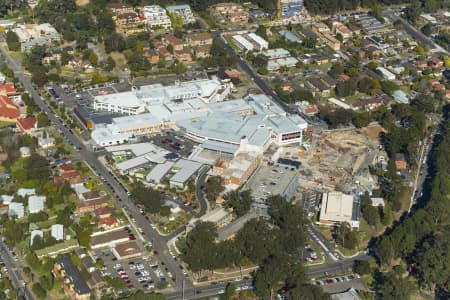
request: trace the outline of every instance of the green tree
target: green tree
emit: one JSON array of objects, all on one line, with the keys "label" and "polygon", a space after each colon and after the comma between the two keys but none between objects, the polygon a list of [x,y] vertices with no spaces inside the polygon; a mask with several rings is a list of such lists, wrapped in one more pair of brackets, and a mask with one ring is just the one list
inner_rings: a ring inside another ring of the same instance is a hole
[{"label": "green tree", "polygon": [[37,85],[41,87],[42,86],[48,82],[48,80],[46,72],[44,68],[36,68],[32,73],[32,81]]},{"label": "green tree", "polygon": [[381,298],[381,299],[392,300],[408,300],[413,291],[414,287],[411,282],[406,279],[404,279],[392,272],[386,273],[379,273],[376,277],[376,289]]},{"label": "green tree", "polygon": [[113,70],[115,68],[116,64],[114,60],[111,56],[108,56],[107,61],[106,59],[104,70],[109,72]]},{"label": "green tree", "polygon": [[269,72],[267,68],[268,67],[261,67],[257,69],[257,71],[259,74],[264,76],[268,74]]},{"label": "green tree", "polygon": [[146,187],[142,184],[137,184],[133,190],[131,197],[135,203],[144,205],[147,211],[151,213],[158,213],[161,209],[164,203],[161,193],[149,187]]},{"label": "green tree", "polygon": [[97,67],[98,61],[98,56],[93,52],[91,52],[88,58],[89,61],[91,65],[95,67],[96,65]]},{"label": "green tree", "polygon": [[429,36],[432,34],[432,25],[429,23],[425,24],[421,29],[421,31],[424,35]]},{"label": "green tree", "polygon": [[335,78],[339,77],[337,76],[344,73],[344,66],[340,63],[336,63],[334,64],[333,64],[328,72],[329,75],[334,78]]},{"label": "green tree", "polygon": [[368,126],[371,120],[369,112],[363,111],[364,112],[360,112],[355,115],[353,123],[358,128],[360,128]]},{"label": "green tree", "polygon": [[82,261],[80,257],[76,255],[72,255],[70,258],[72,263],[73,263],[73,265],[77,267],[81,266],[82,262]]},{"label": "green tree", "polygon": [[6,41],[8,45],[9,50],[12,51],[20,51],[21,47],[20,48],[20,43],[19,38],[15,32],[11,30],[8,30],[6,36]]},{"label": "green tree", "polygon": [[141,290],[137,290],[135,293],[124,299],[133,300],[164,300],[167,298],[162,294],[158,294],[153,292],[149,294],[147,293],[145,293]]},{"label": "green tree", "polygon": [[61,53],[61,57],[60,62],[62,66],[64,66],[68,64],[73,58],[73,56],[66,51],[62,51]]},{"label": "green tree", "polygon": [[118,290],[125,288],[126,288],[126,284],[125,283],[121,278],[117,277],[111,278],[109,277],[105,277],[105,280],[113,289]]},{"label": "green tree", "polygon": [[172,13],[169,13],[169,16],[171,20],[173,30],[175,31],[180,30],[183,28],[183,20],[181,15]]},{"label": "green tree", "polygon": [[266,40],[268,40],[267,32],[267,28],[263,25],[259,25],[257,29],[256,30],[255,34],[256,34]]},{"label": "green tree", "polygon": [[412,0],[410,5],[407,8],[405,12],[406,19],[412,24],[415,25],[420,16],[421,10],[421,5],[419,0]]},{"label": "green tree", "polygon": [[39,282],[40,282],[43,289],[47,291],[50,291],[53,287],[54,283],[53,276],[49,275],[44,275],[39,278]]},{"label": "green tree", "polygon": [[350,225],[347,223],[342,223],[336,230],[336,242],[343,247],[349,249],[354,249],[357,245],[357,234],[356,232],[351,230]]},{"label": "green tree", "polygon": [[193,230],[187,234],[186,239],[186,246],[182,253],[183,259],[189,266],[193,272],[200,272],[201,270],[208,269],[212,270],[215,264],[214,257],[215,249],[216,249],[214,241],[217,237],[217,233],[216,228],[214,224],[209,222],[202,222],[197,224]]},{"label": "green tree", "polygon": [[363,93],[369,94],[370,91],[374,88],[372,79],[368,77],[362,77],[358,82],[357,86],[359,91]]},{"label": "green tree", "polygon": [[108,12],[102,10],[97,14],[96,18],[97,24],[99,31],[102,36],[106,36],[111,34],[114,33],[115,29],[115,23],[112,17],[112,14]]},{"label": "green tree", "polygon": [[210,176],[205,183],[204,188],[204,190],[206,194],[207,199],[211,202],[215,202],[216,200],[219,196],[224,190],[225,189],[222,184],[222,180],[221,177],[217,176]]},{"label": "green tree", "polygon": [[424,7],[425,11],[429,13],[433,13],[436,12],[439,6],[437,1],[435,0],[425,0],[424,3]]},{"label": "green tree", "polygon": [[370,273],[371,271],[370,265],[368,261],[364,260],[359,260],[355,261],[354,271],[360,275],[366,275]]},{"label": "green tree", "polygon": [[384,19],[382,13],[382,8],[380,4],[376,3],[375,2],[372,6],[371,11],[371,15],[381,22],[384,23]]},{"label": "green tree", "polygon": [[226,287],[224,293],[220,295],[219,299],[222,300],[231,300],[234,296],[236,293],[236,288],[234,284],[232,283],[228,283]]},{"label": "green tree", "polygon": [[171,68],[174,73],[178,75],[182,74],[186,72],[187,68],[182,62],[175,62],[172,66]]},{"label": "green tree", "polygon": [[392,95],[395,91],[399,89],[399,86],[393,82],[385,80],[383,81],[381,81],[381,87],[384,93],[385,92],[387,94]]},{"label": "green tree", "polygon": [[170,216],[171,212],[171,207],[169,206],[162,206],[161,210],[160,211],[160,215],[164,217],[166,217]]},{"label": "green tree", "polygon": [[45,299],[47,295],[47,293],[46,291],[39,282],[37,282],[33,284],[32,289],[33,293],[40,299]]},{"label": "green tree", "polygon": [[38,128],[46,127],[50,125],[50,122],[47,115],[43,113],[39,113],[37,116],[37,123]]},{"label": "green tree", "polygon": [[92,233],[92,229],[88,228],[84,228],[86,229],[77,232],[77,238],[80,245],[86,248],[90,249],[90,237]]},{"label": "green tree", "polygon": [[353,95],[356,91],[356,84],[354,80],[348,80],[346,81],[339,81],[336,85],[335,91],[337,96],[340,97],[345,97]]},{"label": "green tree", "polygon": [[237,217],[240,217],[246,214],[250,209],[251,205],[253,202],[253,198],[250,191],[248,190],[242,192],[238,191],[233,191],[226,194],[223,197],[225,201],[224,206],[232,208]]},{"label": "green tree", "polygon": [[27,160],[25,165],[25,169],[27,172],[27,179],[30,180],[37,180],[41,182],[45,182],[48,178],[50,175],[50,173],[47,160],[43,157],[36,153],[32,153],[30,157]]},{"label": "green tree", "polygon": [[449,264],[450,254],[448,250],[450,246],[450,238],[445,234],[439,233],[427,238],[417,247],[415,257],[414,255],[415,270],[421,286],[427,288],[432,291],[439,289],[446,290],[450,284],[450,273]]}]

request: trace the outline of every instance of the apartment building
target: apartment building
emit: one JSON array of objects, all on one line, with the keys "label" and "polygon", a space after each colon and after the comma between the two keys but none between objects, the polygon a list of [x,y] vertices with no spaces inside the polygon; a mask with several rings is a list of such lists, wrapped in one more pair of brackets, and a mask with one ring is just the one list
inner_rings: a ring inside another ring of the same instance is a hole
[{"label": "apartment building", "polygon": [[166,7],[167,11],[172,14],[181,16],[184,25],[195,23],[195,18],[189,5],[185,4],[184,5],[180,5],[170,6]]},{"label": "apartment building", "polygon": [[132,5],[125,3],[108,3],[105,7],[113,13],[117,15],[129,13],[133,13],[134,11],[134,9]]},{"label": "apartment building", "polygon": [[82,277],[81,274],[77,268],[72,262],[69,256],[66,255],[59,258],[55,263],[53,269],[53,273],[56,278],[62,279],[63,283],[64,290],[69,299],[74,300],[86,300],[90,299],[91,292],[86,282]]},{"label": "apartment building", "polygon": [[160,27],[166,29],[170,29],[172,25],[171,26],[171,22],[170,18],[167,13],[161,6],[157,5],[153,5],[149,6],[144,6],[141,11],[141,17],[145,19],[145,22],[150,29],[157,27]]},{"label": "apartment building", "polygon": [[56,41],[59,41],[61,38],[59,34],[53,26],[48,23],[41,24],[29,24],[19,25],[14,29],[11,30],[17,34],[21,47],[21,51],[29,51],[33,46],[38,45],[49,45]]},{"label": "apartment building", "polygon": [[245,10],[243,6],[239,4],[233,3],[219,3],[212,6],[210,9],[211,14],[214,18],[217,23],[223,24],[227,23],[234,24],[244,24],[248,23],[250,16],[249,12]]}]

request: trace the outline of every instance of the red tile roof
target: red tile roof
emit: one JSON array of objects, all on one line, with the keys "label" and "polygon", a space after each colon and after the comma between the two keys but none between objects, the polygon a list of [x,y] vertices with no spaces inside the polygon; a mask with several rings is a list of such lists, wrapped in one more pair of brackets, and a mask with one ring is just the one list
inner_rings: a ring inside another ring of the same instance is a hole
[{"label": "red tile roof", "polygon": [[6,83],[4,84],[0,84],[0,94],[4,94],[8,96],[16,95],[20,95],[20,91],[19,93],[15,88],[13,83]]},{"label": "red tile roof", "polygon": [[94,214],[98,216],[107,215],[111,215],[113,211],[113,209],[109,207],[102,207],[94,210]]},{"label": "red tile roof", "polygon": [[174,46],[181,45],[183,44],[182,40],[179,39],[173,35],[165,35],[163,38],[163,42],[170,44]]},{"label": "red tile roof", "polygon": [[118,224],[118,219],[115,217],[114,216],[110,216],[110,217],[103,218],[98,221],[98,225],[104,225],[111,226],[117,224]]},{"label": "red tile roof", "polygon": [[36,128],[37,124],[37,119],[34,117],[29,117],[27,118],[19,119],[17,120],[17,124],[20,130],[23,131],[27,131]]},{"label": "red tile roof", "polygon": [[72,163],[65,163],[67,164],[63,164],[59,166],[59,170],[62,171],[71,171],[75,170],[75,169]]},{"label": "red tile roof", "polygon": [[12,100],[8,97],[4,95],[0,95],[0,117],[14,120],[20,117],[20,112],[18,108]]}]

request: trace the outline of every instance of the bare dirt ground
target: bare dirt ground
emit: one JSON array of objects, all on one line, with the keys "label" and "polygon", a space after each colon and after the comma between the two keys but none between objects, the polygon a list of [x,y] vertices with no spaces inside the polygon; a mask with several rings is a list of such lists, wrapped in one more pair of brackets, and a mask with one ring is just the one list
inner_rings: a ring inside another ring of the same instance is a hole
[{"label": "bare dirt ground", "polygon": [[281,150],[279,156],[299,161],[303,164],[300,169],[300,186],[305,189],[311,189],[319,191],[340,191],[350,193],[354,182],[354,176],[360,175],[374,159],[378,152],[378,137],[381,127],[377,128],[368,128],[359,132],[355,130],[335,131],[313,131],[309,141],[310,146],[307,150],[303,150],[299,147],[286,147]]},{"label": "bare dirt ground", "polygon": [[84,6],[88,4],[89,4],[89,0],[77,0],[75,1],[77,6]]},{"label": "bare dirt ground", "polygon": [[378,139],[381,132],[385,132],[385,129],[379,125],[372,125],[374,126],[369,126],[361,129],[361,133],[365,134],[370,139],[375,141]]}]

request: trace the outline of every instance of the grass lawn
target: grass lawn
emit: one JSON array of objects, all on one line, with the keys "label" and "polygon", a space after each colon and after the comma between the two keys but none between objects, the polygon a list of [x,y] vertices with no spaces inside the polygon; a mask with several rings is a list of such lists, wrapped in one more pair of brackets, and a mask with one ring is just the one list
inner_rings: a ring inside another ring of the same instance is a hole
[{"label": "grass lawn", "polygon": [[40,228],[48,228],[52,225],[56,224],[56,218],[51,218],[53,219],[50,219],[37,223]]},{"label": "grass lawn", "polygon": [[10,54],[13,59],[17,61],[20,61],[20,63],[23,59],[23,53],[19,51],[15,52],[16,51],[10,51]]},{"label": "grass lawn", "polygon": [[2,129],[15,124],[16,123],[12,122],[0,121],[0,129]]},{"label": "grass lawn", "polygon": [[397,196],[398,197],[401,204],[401,208],[400,211],[394,213],[394,219],[397,220],[403,215],[403,213],[409,209],[411,200],[412,192],[412,187],[402,186]]},{"label": "grass lawn", "polygon": [[233,49],[234,50],[237,52],[240,52],[241,50],[235,43],[232,39],[232,37],[230,36],[224,36],[228,43]]},{"label": "grass lawn", "polygon": [[364,275],[361,277],[364,282],[365,282],[367,286],[373,288],[375,284],[375,280],[372,273],[366,275]]},{"label": "grass lawn", "polygon": [[358,251],[357,249],[347,249],[340,246],[336,246],[336,249],[340,251],[344,256],[351,256],[355,255]]},{"label": "grass lawn", "polygon": [[362,95],[358,95],[357,94],[347,97],[343,98],[345,99],[345,103],[349,105],[354,104],[352,103],[358,102],[361,98]]},{"label": "grass lawn", "polygon": [[360,219],[359,236],[359,245],[360,249],[366,248],[367,246],[368,241],[373,237],[377,236],[377,230],[375,230],[362,218]]},{"label": "grass lawn", "polygon": [[110,55],[113,60],[114,60],[116,65],[115,69],[117,70],[121,70],[126,66],[127,62],[126,58],[125,58],[124,54],[123,54],[119,52],[112,52]]},{"label": "grass lawn", "polygon": [[67,77],[73,77],[75,73],[74,69],[72,67],[64,66],[63,66],[62,65],[61,70],[60,76]]}]

